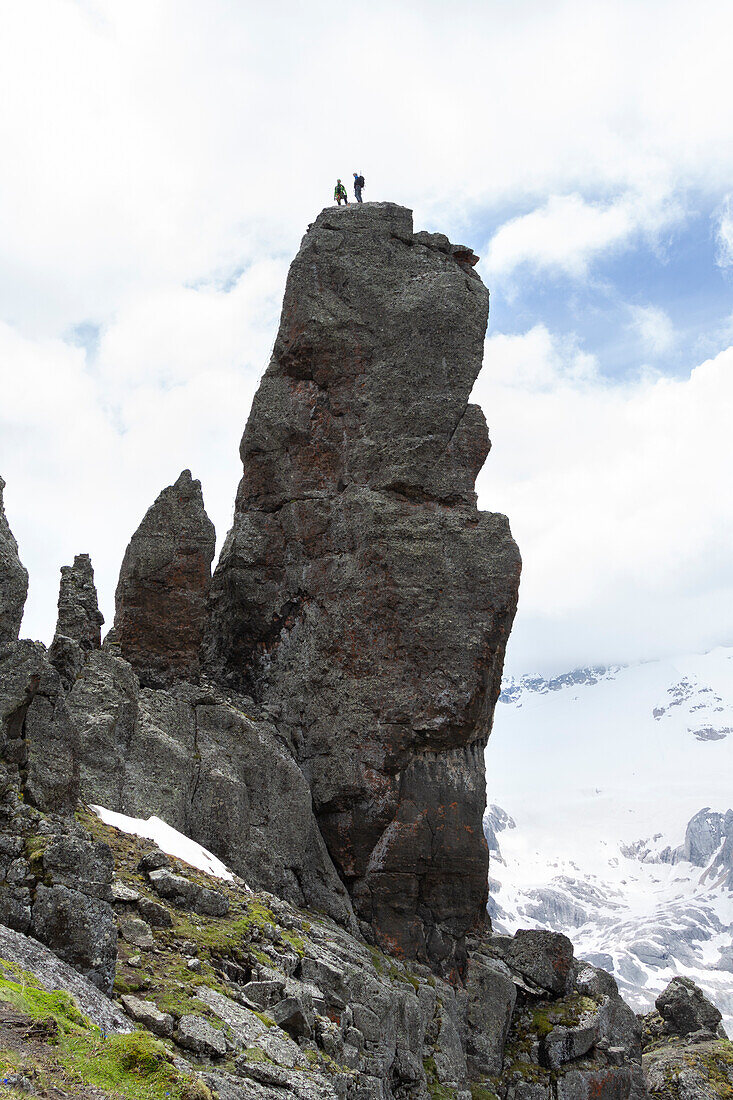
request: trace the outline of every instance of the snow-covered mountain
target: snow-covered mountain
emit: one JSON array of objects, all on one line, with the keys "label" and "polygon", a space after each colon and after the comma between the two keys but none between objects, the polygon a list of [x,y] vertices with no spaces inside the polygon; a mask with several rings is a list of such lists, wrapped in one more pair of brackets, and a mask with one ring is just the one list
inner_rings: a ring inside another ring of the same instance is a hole
[{"label": "snow-covered mountain", "polygon": [[645,1011],[674,973],[685,973],[699,981],[733,1023],[733,719],[733,647],[705,654],[620,668],[578,670],[556,678],[527,677],[506,683],[487,752],[487,782],[491,807],[484,824],[492,853],[490,907],[496,929],[512,931],[519,927],[552,927],[570,934],[578,953],[612,971],[629,1002]]}]

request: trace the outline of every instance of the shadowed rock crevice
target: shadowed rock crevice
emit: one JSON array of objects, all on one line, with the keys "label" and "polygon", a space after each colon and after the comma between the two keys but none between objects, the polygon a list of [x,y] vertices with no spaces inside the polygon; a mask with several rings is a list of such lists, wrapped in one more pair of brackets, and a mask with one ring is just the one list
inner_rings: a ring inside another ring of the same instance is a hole
[{"label": "shadowed rock crevice", "polygon": [[488,858],[480,824],[485,801],[482,751],[490,732],[505,648],[516,605],[520,561],[505,516],[477,512],[474,484],[490,447],[483,413],[468,399],[481,366],[489,295],[468,261],[470,249],[457,251],[442,235],[413,234],[411,212],[390,203],[323,211],[306,235],[290,271],[273,358],[258,390],[240,448],[243,465],[233,524],[214,575],[206,650],[209,670],[224,684],[251,694],[273,716],[309,780],[317,820],[365,929],[387,948],[449,967],[462,959],[462,938],[484,920]]}]

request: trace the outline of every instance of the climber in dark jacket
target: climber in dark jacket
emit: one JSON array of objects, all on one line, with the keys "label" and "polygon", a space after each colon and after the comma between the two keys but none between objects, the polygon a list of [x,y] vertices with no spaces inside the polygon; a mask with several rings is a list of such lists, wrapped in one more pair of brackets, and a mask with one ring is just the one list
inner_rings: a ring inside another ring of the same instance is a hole
[{"label": "climber in dark jacket", "polygon": [[362,201],[362,190],[365,185],[365,181],[363,176],[355,172],[353,173],[354,179],[354,190],[356,201],[360,204]]},{"label": "climber in dark jacket", "polygon": [[348,201],[346,189],[339,178],[334,191],[334,198],[340,207],[342,199],[348,206]]}]

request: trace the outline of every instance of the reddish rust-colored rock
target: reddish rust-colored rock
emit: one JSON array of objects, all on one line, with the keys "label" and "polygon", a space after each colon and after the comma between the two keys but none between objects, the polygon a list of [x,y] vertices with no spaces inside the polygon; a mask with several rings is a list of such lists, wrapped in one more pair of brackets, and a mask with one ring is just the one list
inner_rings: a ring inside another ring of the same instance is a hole
[{"label": "reddish rust-colored rock", "polygon": [[450,242],[440,234],[413,234],[411,212],[390,203],[324,210],[307,233],[289,274],[279,334],[241,443],[243,470],[233,521],[212,586],[212,618],[206,649],[211,671],[266,706],[291,745],[310,786],[319,826],[359,915],[384,947],[449,968],[462,960],[465,933],[485,923],[487,853],[481,822],[485,801],[483,754],[499,689],[505,646],[516,606],[520,561],[505,516],[478,512],[473,484],[490,448],[483,413],[467,401],[481,365],[489,294],[472,268],[454,256]]},{"label": "reddish rust-colored rock", "polygon": [[214,528],[205,511],[200,484],[186,469],[174,484],[161,492],[133,536],[125,554],[116,591],[116,609],[113,638],[121,654],[136,670],[142,684],[160,687],[176,679],[196,680],[200,671],[199,653],[206,617],[206,607],[215,543]]}]

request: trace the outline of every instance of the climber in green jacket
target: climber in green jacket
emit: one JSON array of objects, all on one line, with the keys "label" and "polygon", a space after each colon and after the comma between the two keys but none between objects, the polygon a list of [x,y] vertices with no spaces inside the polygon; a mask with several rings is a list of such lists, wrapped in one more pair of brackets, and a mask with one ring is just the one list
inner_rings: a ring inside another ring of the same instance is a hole
[{"label": "climber in green jacket", "polygon": [[342,199],[343,199],[347,206],[348,204],[347,191],[339,178],[334,191],[334,198],[340,207]]}]

